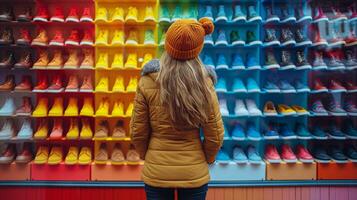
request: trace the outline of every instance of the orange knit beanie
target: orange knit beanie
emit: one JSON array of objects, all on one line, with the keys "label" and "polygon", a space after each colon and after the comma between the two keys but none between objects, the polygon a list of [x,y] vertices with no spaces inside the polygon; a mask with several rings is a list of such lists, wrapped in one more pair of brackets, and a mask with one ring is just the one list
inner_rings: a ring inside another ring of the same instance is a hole
[{"label": "orange knit beanie", "polygon": [[166,33],[165,45],[165,49],[168,54],[175,59],[180,60],[187,60],[195,58],[199,55],[203,47],[204,43],[204,39],[205,35],[213,33],[214,27],[212,21],[207,18],[202,18],[198,21],[185,19],[175,21],[169,28]]}]

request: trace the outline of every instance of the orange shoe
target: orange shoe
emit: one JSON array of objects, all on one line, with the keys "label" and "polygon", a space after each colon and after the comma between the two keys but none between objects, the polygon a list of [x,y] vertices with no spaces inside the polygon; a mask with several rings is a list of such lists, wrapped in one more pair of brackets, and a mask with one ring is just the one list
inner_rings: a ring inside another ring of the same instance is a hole
[{"label": "orange shoe", "polygon": [[35,69],[39,69],[46,68],[49,62],[49,60],[48,56],[47,51],[41,50],[39,52],[38,58],[39,57],[37,61],[34,63],[33,68]]},{"label": "orange shoe", "polygon": [[299,115],[306,115],[310,113],[306,110],[306,109],[301,106],[295,105],[291,106],[291,108]]},{"label": "orange shoe", "polygon": [[264,115],[269,116],[276,116],[277,114],[277,112],[273,102],[269,101],[267,102],[266,103],[264,107]]},{"label": "orange shoe", "polygon": [[42,28],[41,29],[40,27],[39,32],[36,38],[32,40],[32,44],[31,42],[32,45],[43,46],[47,46],[48,44],[48,38],[46,30]]},{"label": "orange shoe", "polygon": [[278,106],[278,110],[280,114],[285,115],[293,115],[297,113],[292,109],[292,108],[288,106],[283,104],[279,104]]},{"label": "orange shoe", "polygon": [[83,49],[84,58],[80,66],[80,69],[93,69],[94,67],[93,55],[93,51],[90,49]]},{"label": "orange shoe", "polygon": [[69,52],[69,56],[66,62],[65,63],[63,68],[68,69],[74,69],[78,68],[79,64],[79,59],[78,52],[74,49],[70,49],[68,50]]},{"label": "orange shoe", "polygon": [[62,68],[63,64],[63,61],[62,54],[61,50],[55,50],[54,53],[52,60],[48,63],[47,68],[55,69],[59,69]]}]

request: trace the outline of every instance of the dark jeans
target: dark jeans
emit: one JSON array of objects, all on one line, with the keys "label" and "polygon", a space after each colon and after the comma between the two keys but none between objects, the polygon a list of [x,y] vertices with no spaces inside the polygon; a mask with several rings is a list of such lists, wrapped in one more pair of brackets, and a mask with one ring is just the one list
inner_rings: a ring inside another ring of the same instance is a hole
[{"label": "dark jeans", "polygon": [[[206,184],[202,186],[197,188],[178,188],[177,191],[178,196],[178,200],[205,200],[206,198],[206,194],[208,189],[208,185]],[[147,200],[174,200],[174,198],[175,188],[165,188],[153,187],[146,184],[145,183],[145,188]]]}]

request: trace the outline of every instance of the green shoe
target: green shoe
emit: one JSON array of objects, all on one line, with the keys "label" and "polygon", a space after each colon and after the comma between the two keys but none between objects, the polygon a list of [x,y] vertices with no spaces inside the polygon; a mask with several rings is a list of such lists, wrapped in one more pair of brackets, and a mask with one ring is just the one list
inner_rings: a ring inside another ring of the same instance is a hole
[{"label": "green shoe", "polygon": [[144,45],[155,45],[154,36],[154,34],[152,30],[146,30],[145,33]]},{"label": "green shoe", "polygon": [[192,19],[196,20],[197,18],[197,9],[195,7],[191,6],[189,6],[186,10],[185,8],[184,15],[183,13],[184,18]]},{"label": "green shoe", "polygon": [[166,22],[170,23],[171,21],[171,19],[168,7],[166,6],[161,6],[160,11],[160,15],[159,22]]},{"label": "green shoe", "polygon": [[242,40],[241,39],[238,31],[231,31],[230,35],[230,39],[231,45],[243,45],[246,43]]},{"label": "green shoe", "polygon": [[254,33],[255,32],[249,31],[247,31],[246,44],[251,45],[262,45],[262,42],[256,39],[256,37]]},{"label": "green shoe", "polygon": [[167,31],[163,31],[161,37],[159,45],[162,46],[165,44],[166,32]]},{"label": "green shoe", "polygon": [[174,13],[172,17],[172,21],[175,21],[182,18],[182,9],[181,5],[177,5],[175,9]]}]

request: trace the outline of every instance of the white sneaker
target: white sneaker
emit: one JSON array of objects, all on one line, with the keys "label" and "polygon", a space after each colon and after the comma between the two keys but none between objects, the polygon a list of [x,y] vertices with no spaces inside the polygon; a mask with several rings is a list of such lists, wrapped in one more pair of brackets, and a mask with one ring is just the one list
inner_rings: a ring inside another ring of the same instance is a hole
[{"label": "white sneaker", "polygon": [[13,124],[11,120],[9,119],[8,119],[4,122],[3,126],[0,131],[0,140],[6,140],[10,139],[15,136],[15,132]]},{"label": "white sneaker", "polygon": [[253,100],[249,99],[247,99],[246,102],[247,107],[249,114],[249,115],[254,116],[261,116],[262,114],[262,113],[258,108],[256,104]]},{"label": "white sneaker", "polygon": [[238,99],[237,101],[236,99],[235,106],[235,114],[238,116],[244,116],[249,115],[249,113],[243,101],[243,100]]},{"label": "white sneaker", "polygon": [[228,108],[227,107],[227,103],[225,99],[220,99],[219,102],[220,109],[222,116],[228,116],[229,114]]}]

